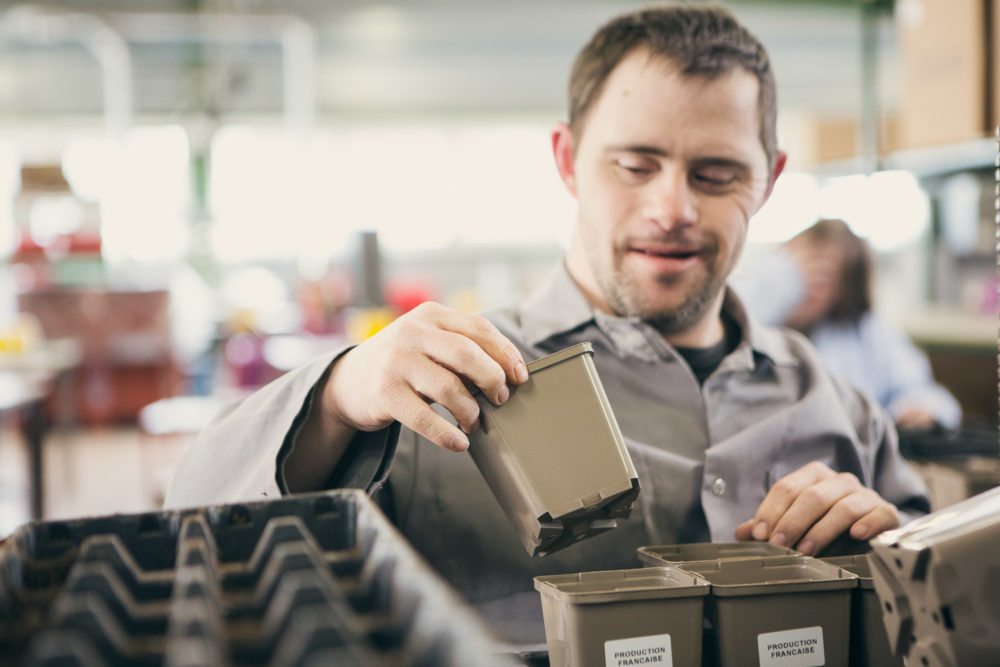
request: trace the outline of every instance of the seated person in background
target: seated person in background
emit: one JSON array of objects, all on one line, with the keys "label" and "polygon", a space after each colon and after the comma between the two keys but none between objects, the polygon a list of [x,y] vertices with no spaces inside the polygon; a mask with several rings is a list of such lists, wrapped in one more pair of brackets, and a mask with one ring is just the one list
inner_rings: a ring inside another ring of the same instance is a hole
[{"label": "seated person in background", "polygon": [[[263,499],[287,493],[356,485],[376,495],[387,514],[424,558],[479,611],[501,639],[529,644],[545,641],[540,602],[531,578],[537,575],[638,567],[637,546],[755,538],[816,554],[841,537],[866,540],[930,509],[925,488],[900,456],[893,423],[879,405],[829,373],[805,337],[793,331],[764,328],[751,319],[725,283],[742,250],[750,218],[767,199],[786,159],[776,145],[774,79],[764,47],[725,10],[696,4],[638,10],[613,20],[600,29],[580,53],[571,72],[569,122],[556,124],[550,137],[556,169],[579,205],[574,233],[564,262],[522,304],[480,317],[428,303],[415,308],[357,347],[332,351],[223,411],[204,429],[178,466],[166,500],[168,507]],[[641,490],[630,517],[615,529],[539,559],[530,559],[469,455],[467,434],[479,428],[479,408],[469,384],[497,405],[528,378],[524,362],[586,340],[593,344],[595,364],[640,478]]]},{"label": "seated person in background", "polygon": [[787,326],[806,334],[830,369],[875,398],[890,414],[900,429],[928,429],[935,425],[950,429],[958,428],[961,420],[961,408],[947,389],[934,382],[927,358],[899,328],[879,317],[872,310],[873,263],[867,243],[853,233],[845,221],[824,218],[790,240],[757,271],[736,277],[732,283],[749,310],[765,324]]}]

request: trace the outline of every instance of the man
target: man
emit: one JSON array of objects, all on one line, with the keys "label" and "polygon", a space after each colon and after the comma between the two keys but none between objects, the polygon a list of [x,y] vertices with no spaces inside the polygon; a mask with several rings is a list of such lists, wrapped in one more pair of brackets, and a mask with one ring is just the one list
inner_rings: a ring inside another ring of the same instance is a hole
[{"label": "man", "polygon": [[[764,48],[724,10],[685,6],[645,10],[613,20],[595,35],[577,58],[571,78],[569,123],[554,127],[552,145],[557,171],[579,203],[577,225],[566,260],[522,306],[480,318],[427,303],[400,318],[372,339],[298,369],[216,418],[180,466],[166,502],[171,505],[254,499],[349,484],[377,490],[382,505],[415,547],[474,604],[501,637],[524,643],[543,640],[540,606],[530,578],[540,574],[635,567],[637,546],[692,541],[768,540],[815,554],[842,534],[862,541],[929,507],[922,488],[900,459],[891,422],[876,404],[828,375],[804,337],[754,325],[724,283],[742,249],[750,218],[766,200],[786,160],[776,147],[774,81]],[[596,365],[643,485],[631,517],[613,530],[541,559],[530,560],[465,450],[479,420],[471,384],[498,405],[527,377],[523,362],[586,340],[594,344]]]}]

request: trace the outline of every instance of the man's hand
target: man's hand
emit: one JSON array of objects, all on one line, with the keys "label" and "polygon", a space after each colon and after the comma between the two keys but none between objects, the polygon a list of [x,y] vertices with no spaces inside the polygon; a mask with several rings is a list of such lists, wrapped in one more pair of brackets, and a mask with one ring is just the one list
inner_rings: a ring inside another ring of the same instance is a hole
[{"label": "man's hand", "polygon": [[837,473],[821,462],[812,462],[777,481],[768,493],[752,519],[745,522],[738,527],[735,535],[737,540],[767,540],[776,545],[792,547],[808,555],[815,555],[848,529],[852,538],[860,541],[867,540],[884,531],[898,526],[900,522],[896,508],[871,489],[863,486],[854,474],[848,473]]},{"label": "man's hand", "polygon": [[[465,434],[475,431],[479,425],[479,407],[470,390],[474,385],[494,404],[502,404],[511,395],[508,386],[527,382],[528,372],[519,350],[485,318],[450,309],[435,303],[424,303],[401,317],[374,336],[344,355],[333,367],[323,394],[323,405],[327,414],[341,425],[357,430],[371,431],[383,428],[396,420],[445,449],[463,452],[470,444]],[[431,409],[429,403],[438,403],[454,416],[461,429],[457,428]]]},{"label": "man's hand", "polygon": [[935,426],[935,419],[932,414],[919,408],[910,408],[904,410],[895,421],[897,426],[900,430],[929,430]]}]

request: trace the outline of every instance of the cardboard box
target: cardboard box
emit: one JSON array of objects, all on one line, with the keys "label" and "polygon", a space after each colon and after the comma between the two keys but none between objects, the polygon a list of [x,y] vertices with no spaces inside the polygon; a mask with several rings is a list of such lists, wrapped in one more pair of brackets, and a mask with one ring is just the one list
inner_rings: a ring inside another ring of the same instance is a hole
[{"label": "cardboard box", "polygon": [[909,462],[911,466],[920,476],[927,486],[930,494],[932,511],[937,511],[954,505],[971,497],[1000,485],[1000,460],[981,457],[971,457],[966,459],[933,461]]},{"label": "cardboard box", "polygon": [[[788,168],[796,169],[819,164],[853,159],[860,155],[860,121],[856,114],[844,115],[812,114],[788,112],[782,121],[781,144],[795,148],[788,158],[796,163]],[[894,109],[880,114],[877,130],[878,140],[877,151],[882,157],[905,148],[900,136],[900,124],[899,115]]]},{"label": "cardboard box", "polygon": [[850,159],[859,154],[859,121],[853,117],[837,117],[833,118],[821,117],[816,120],[816,161],[820,163],[831,161]]},{"label": "cardboard box", "polygon": [[902,71],[901,135],[906,148],[916,148],[970,140],[986,136],[988,123],[987,74],[989,51],[987,47],[987,3],[997,0],[919,0],[901,5],[897,11]]}]

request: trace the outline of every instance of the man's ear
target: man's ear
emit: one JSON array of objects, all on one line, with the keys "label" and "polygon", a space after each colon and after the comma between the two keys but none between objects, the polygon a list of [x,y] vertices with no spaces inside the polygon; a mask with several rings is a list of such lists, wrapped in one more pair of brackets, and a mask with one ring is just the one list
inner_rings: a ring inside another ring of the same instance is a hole
[{"label": "man's ear", "polygon": [[787,160],[787,153],[784,151],[778,151],[772,171],[769,180],[766,191],[760,205],[762,207],[773,191],[777,179],[784,170]]},{"label": "man's ear", "polygon": [[574,156],[574,143],[572,133],[567,123],[559,122],[553,128],[551,134],[552,149],[557,170],[561,178],[571,195],[577,197],[576,186]]}]

